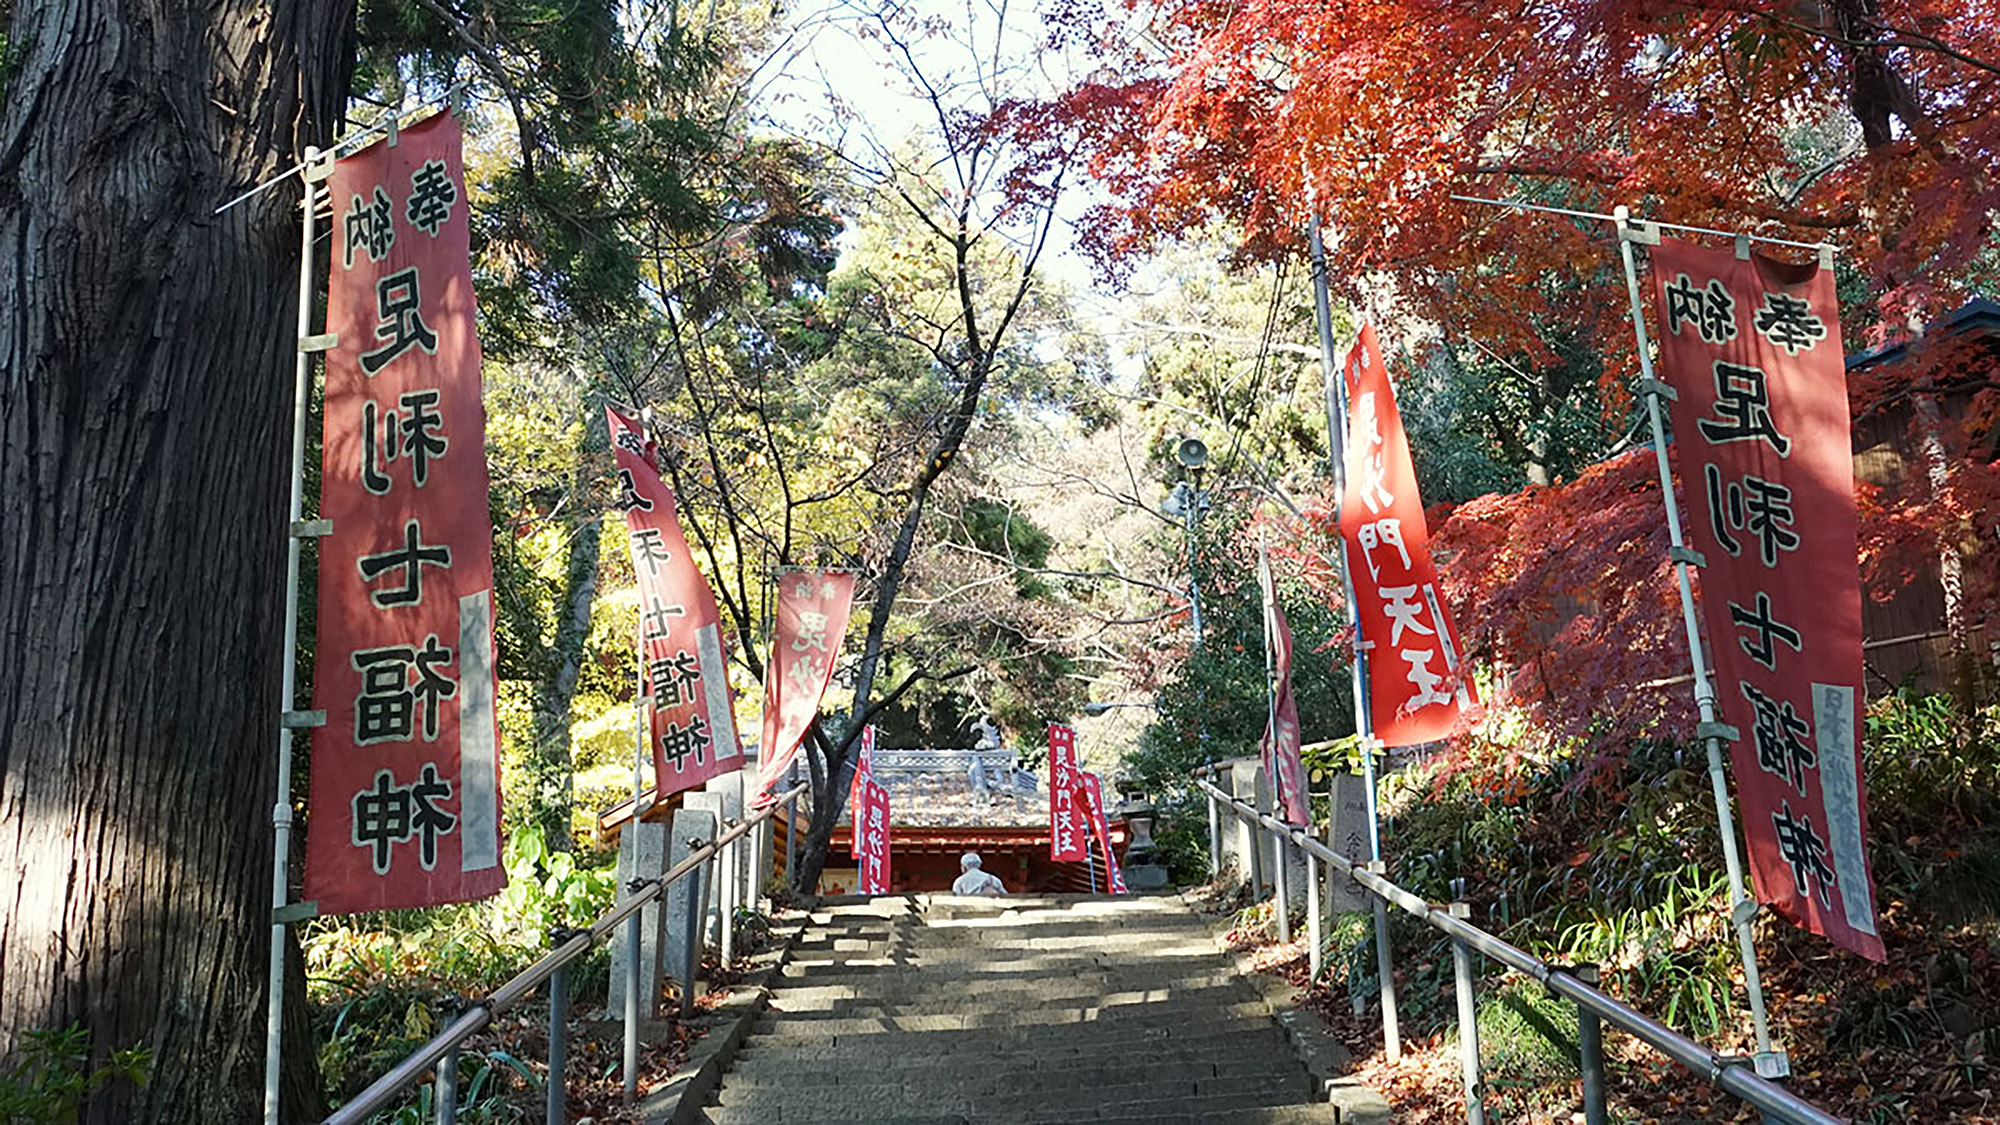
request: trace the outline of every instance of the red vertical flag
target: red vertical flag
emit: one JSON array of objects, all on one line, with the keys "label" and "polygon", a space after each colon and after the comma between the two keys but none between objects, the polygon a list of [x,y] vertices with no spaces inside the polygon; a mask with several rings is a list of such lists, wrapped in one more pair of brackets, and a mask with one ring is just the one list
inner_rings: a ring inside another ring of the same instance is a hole
[{"label": "red vertical flag", "polygon": [[1100,780],[1096,773],[1079,771],[1084,798],[1087,805],[1091,831],[1099,842],[1099,848],[1105,867],[1105,886],[1108,893],[1123,894],[1128,892],[1111,840]]},{"label": "red vertical flag", "polygon": [[1690,496],[1692,542],[1705,558],[1699,581],[1722,717],[1738,731],[1731,759],[1758,899],[1792,921],[1878,962],[1884,958],[1865,849],[1866,821],[1859,738],[1863,701],[1860,604],[1849,409],[1832,271],[1663,240],[1653,254],[1664,369],[1675,392],[1673,449],[1683,487]]},{"label": "red vertical flag", "polygon": [[1475,700],[1462,671],[1457,633],[1439,590],[1407,438],[1372,326],[1364,326],[1344,365],[1350,413],[1345,454],[1346,492],[1341,501],[1340,523],[1360,626],[1357,647],[1367,658],[1367,688],[1372,735],[1387,747],[1407,746],[1435,740],[1453,732]]},{"label": "red vertical flag", "polygon": [[860,894],[889,894],[891,877],[890,822],[890,798],[886,789],[871,777],[861,784],[861,800],[854,810],[854,820],[861,843],[855,854],[859,870]]},{"label": "red vertical flag", "polygon": [[1293,641],[1285,615],[1278,602],[1267,555],[1260,548],[1259,577],[1264,606],[1266,637],[1271,647],[1274,700],[1260,747],[1267,777],[1273,780],[1280,797],[1280,814],[1287,823],[1303,826],[1310,824],[1310,810],[1296,702],[1291,683]]},{"label": "red vertical flag", "polygon": [[1051,860],[1061,862],[1080,862],[1086,857],[1084,834],[1088,829],[1087,810],[1080,801],[1078,795],[1082,782],[1076,759],[1074,730],[1060,724],[1050,723],[1048,727],[1050,816],[1051,822]]},{"label": "red vertical flag", "polygon": [[876,737],[876,728],[871,724],[863,727],[849,801],[852,835],[850,850],[857,858],[862,854],[863,842],[862,830],[864,822],[861,805],[864,795],[865,787],[873,782],[872,771],[872,754]]},{"label": "red vertical flag", "polygon": [[625,512],[640,597],[640,653],[658,798],[702,784],[710,778],[742,767],[743,759],[735,722],[719,613],[712,590],[696,566],[677,517],[676,498],[655,467],[652,449],[637,422],[606,408],[620,486],[619,506]]},{"label": "red vertical flag", "polygon": [[773,790],[794,762],[802,741],[818,710],[833,670],[850,616],[855,580],[851,572],[796,570],[781,575],[775,633],[766,664],[760,764],[755,805],[769,804]]},{"label": "red vertical flag", "polygon": [[492,550],[479,349],[469,265],[469,227],[459,122],[440,114],[337,162],[330,184],[335,220],[327,325],[338,341],[326,360],[321,511],[333,529],[320,543],[315,693],[328,721],[315,733],[304,894],[325,914],[421,906],[481,898],[501,889],[498,756],[493,649]]}]

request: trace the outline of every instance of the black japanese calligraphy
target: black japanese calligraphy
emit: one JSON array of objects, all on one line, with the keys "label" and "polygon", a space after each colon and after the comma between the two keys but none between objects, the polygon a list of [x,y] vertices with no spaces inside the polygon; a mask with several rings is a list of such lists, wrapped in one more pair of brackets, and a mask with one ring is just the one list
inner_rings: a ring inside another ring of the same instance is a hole
[{"label": "black japanese calligraphy", "polygon": [[354,740],[359,745],[414,739],[420,718],[424,740],[435,741],[439,730],[439,701],[456,696],[456,682],[437,670],[453,661],[453,651],[430,634],[421,649],[409,645],[360,650],[350,654],[350,665],[361,673],[361,689],[356,698]]},{"label": "black japanese calligraphy", "polygon": [[651,499],[642,495],[638,492],[634,475],[630,469],[620,468],[618,472],[621,486],[621,495],[617,505],[628,514],[634,510],[649,511],[653,510],[653,503]]},{"label": "black japanese calligraphy", "polygon": [[1666,287],[1668,329],[1678,336],[1682,323],[1691,323],[1705,342],[1719,345],[1733,340],[1738,333],[1733,310],[1734,301],[1727,289],[1719,279],[1710,279],[1704,287],[1696,287],[1687,274],[1679,274]]},{"label": "black japanese calligraphy", "polygon": [[636,565],[643,566],[650,576],[659,576],[661,564],[672,561],[670,552],[665,548],[662,531],[657,528],[640,528],[632,531],[632,551]]},{"label": "black japanese calligraphy", "polygon": [[394,844],[408,842],[413,835],[419,839],[419,862],[426,871],[436,867],[438,836],[452,832],[458,819],[440,806],[452,797],[452,785],[439,777],[435,763],[424,763],[418,780],[407,786],[396,786],[392,772],[386,769],[376,772],[374,788],[357,791],[352,801],[351,838],[353,845],[371,849],[372,868],[378,875],[387,873],[392,865]]},{"label": "black japanese calligraphy", "polygon": [[1790,702],[1774,699],[1747,682],[1739,680],[1739,690],[1751,705],[1755,716],[1753,736],[1760,768],[1786,781],[1804,797],[1806,772],[1818,768],[1816,749],[1806,741],[1811,735],[1810,725],[1798,714]]},{"label": "black japanese calligraphy", "polygon": [[436,409],[441,396],[437,389],[408,392],[399,397],[399,409],[382,417],[378,404],[372,399],[363,402],[362,466],[361,475],[363,487],[374,495],[386,495],[393,486],[386,467],[401,456],[410,459],[412,483],[420,489],[428,483],[428,470],[432,461],[443,457],[449,449],[449,439],[440,430],[444,416]]},{"label": "black japanese calligraphy", "polygon": [[1798,630],[1777,620],[1772,613],[1772,604],[1768,594],[1761,590],[1756,593],[1754,608],[1748,609],[1733,601],[1727,602],[1732,624],[1737,627],[1747,629],[1750,635],[1740,636],[1737,642],[1751,658],[1772,671],[1776,668],[1776,643],[1783,642],[1796,652],[1801,650],[1802,637]]},{"label": "black japanese calligraphy", "polygon": [[1827,843],[1815,834],[1809,814],[1794,818],[1786,801],[1780,811],[1770,814],[1781,854],[1791,869],[1797,895],[1803,898],[1816,894],[1823,908],[1831,908],[1830,890],[1837,881],[1835,871],[1826,863]]},{"label": "black japanese calligraphy", "polygon": [[671,657],[652,660],[648,662],[648,675],[654,706],[664,708],[682,706],[696,702],[695,687],[701,680],[699,662],[695,655],[685,650],[679,650]]},{"label": "black japanese calligraphy", "polygon": [[377,283],[378,325],[373,333],[382,346],[362,354],[359,361],[364,373],[372,377],[413,346],[428,354],[436,354],[438,341],[435,334],[422,319],[420,278],[417,268],[410,267],[380,278]]},{"label": "black japanese calligraphy", "polygon": [[422,568],[429,565],[448,570],[452,564],[452,550],[449,545],[421,543],[420,522],[414,517],[406,522],[403,545],[384,552],[361,556],[356,564],[364,582],[371,584],[382,575],[400,567],[403,571],[403,585],[387,589],[371,591],[371,601],[379,608],[420,604],[422,599]]},{"label": "black japanese calligraphy", "polygon": [[405,214],[408,222],[434,238],[443,224],[448,221],[458,194],[446,163],[441,160],[430,160],[414,171],[411,177],[411,192],[405,203]]},{"label": "black japanese calligraphy", "polygon": [[1828,334],[1824,321],[1812,314],[1807,300],[1779,293],[1765,292],[1763,306],[1755,315],[1754,326],[1774,346],[1783,348],[1789,355],[1796,356],[1799,351],[1809,349]]},{"label": "black japanese calligraphy", "polygon": [[1765,567],[1775,567],[1780,551],[1796,551],[1802,540],[1795,529],[1791,488],[1753,475],[1745,475],[1741,481],[1724,482],[1720,468],[1713,464],[1704,464],[1711,528],[1721,546],[1733,556],[1740,555],[1742,547],[1733,533],[1743,531],[1757,538],[1760,558]]},{"label": "black japanese calligraphy", "polygon": [[1778,431],[1771,415],[1766,373],[1757,368],[1716,361],[1712,367],[1718,396],[1712,408],[1716,417],[1696,418],[1696,424],[1703,437],[1713,443],[1758,440],[1766,441],[1781,458],[1789,455],[1791,441]]},{"label": "black japanese calligraphy", "polygon": [[364,252],[370,262],[379,262],[388,254],[394,243],[395,233],[392,201],[381,185],[375,185],[372,202],[358,194],[352,195],[350,206],[344,217],[344,268],[352,269],[357,248]]},{"label": "black japanese calligraphy", "polygon": [[671,629],[670,619],[686,617],[686,607],[680,604],[666,604],[658,596],[649,596],[648,608],[642,612],[642,638],[648,642],[668,637]]},{"label": "black japanese calligraphy", "polygon": [[660,736],[660,748],[662,756],[672,764],[677,773],[687,769],[686,759],[692,756],[696,765],[705,763],[705,750],[710,742],[705,720],[699,714],[690,717],[685,725],[669,722]]}]

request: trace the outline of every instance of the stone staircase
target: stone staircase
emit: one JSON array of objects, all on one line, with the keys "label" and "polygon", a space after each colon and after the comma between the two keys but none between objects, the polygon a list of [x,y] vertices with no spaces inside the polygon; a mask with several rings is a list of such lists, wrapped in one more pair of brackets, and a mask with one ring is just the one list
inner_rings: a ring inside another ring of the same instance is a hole
[{"label": "stone staircase", "polygon": [[1259,992],[1234,972],[1207,922],[1175,898],[1056,895],[995,898],[887,897],[822,906],[798,940],[765,1012],[721,1082],[719,1104],[703,1109],[714,1124],[890,1122],[904,1125],[1094,1121],[1147,1122],[1339,1122],[1335,1106],[1316,1101],[1312,1080]]}]

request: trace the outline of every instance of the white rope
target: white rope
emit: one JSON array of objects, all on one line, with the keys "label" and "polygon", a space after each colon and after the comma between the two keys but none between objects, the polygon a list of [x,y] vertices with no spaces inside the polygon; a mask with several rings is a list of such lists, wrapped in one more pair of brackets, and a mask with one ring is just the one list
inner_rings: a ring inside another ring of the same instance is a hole
[{"label": "white rope", "polygon": [[[1745,238],[1749,241],[1811,250],[1834,250],[1838,248],[1830,243],[1804,242],[1674,223],[1630,219],[1635,224],[1729,238]],[[1510,200],[1500,200],[1454,194],[1449,197],[1454,200],[1612,222],[1617,222],[1617,215],[1590,212]]]},{"label": "white rope", "polygon": [[[336,158],[347,149],[381,131],[394,122],[400,126],[403,110],[397,109],[365,128],[341,138],[313,159],[316,160]],[[212,214],[219,214],[251,199],[278,185],[308,167],[313,160],[304,160],[215,208]],[[419,114],[450,101],[464,92],[464,83],[456,83],[444,93],[406,111]]]}]

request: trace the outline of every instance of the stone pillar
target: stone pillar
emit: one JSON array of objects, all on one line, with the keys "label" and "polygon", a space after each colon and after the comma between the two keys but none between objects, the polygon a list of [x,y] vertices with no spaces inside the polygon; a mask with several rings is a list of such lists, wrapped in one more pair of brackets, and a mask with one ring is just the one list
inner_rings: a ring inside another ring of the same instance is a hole
[{"label": "stone pillar", "polygon": [[[704,871],[699,870],[670,885],[659,909],[665,925],[662,953],[666,974],[682,984],[681,1014],[690,1014],[696,990],[693,976],[699,963],[708,913]],[[718,831],[714,812],[687,806],[703,795],[690,793],[684,805],[673,814],[668,851],[669,866],[679,866],[698,848],[712,842]]]},{"label": "stone pillar", "polygon": [[[755,839],[747,835],[730,849],[728,860],[732,869],[727,877],[718,879],[717,894],[711,900],[722,910],[722,894],[731,895],[730,908],[746,904],[754,898],[752,874],[755,862]],[[705,791],[720,794],[723,799],[722,815],[724,823],[739,822],[744,818],[746,781],[755,777],[739,770],[712,778],[704,786]]]},{"label": "stone pillar", "polygon": [[[667,871],[667,824],[636,820],[627,822],[621,830],[617,866],[618,895],[624,897],[632,879],[657,879]],[[658,897],[640,910],[639,1009],[643,1018],[652,1018],[657,1014],[663,968],[662,949],[664,918]],[[621,924],[613,931],[608,1002],[611,1013],[623,1012],[629,958],[626,947],[629,927]]]},{"label": "stone pillar", "polygon": [[[704,941],[719,942],[718,908],[721,890],[721,864],[716,860],[704,865]],[[704,788],[700,791],[688,792],[683,795],[683,808],[698,810],[708,814],[716,825],[706,837],[712,840],[723,831],[722,823],[726,815],[723,795]]]}]

